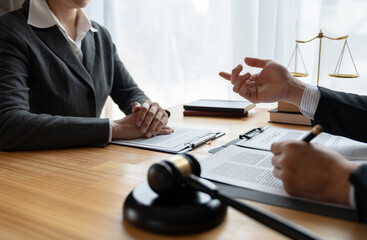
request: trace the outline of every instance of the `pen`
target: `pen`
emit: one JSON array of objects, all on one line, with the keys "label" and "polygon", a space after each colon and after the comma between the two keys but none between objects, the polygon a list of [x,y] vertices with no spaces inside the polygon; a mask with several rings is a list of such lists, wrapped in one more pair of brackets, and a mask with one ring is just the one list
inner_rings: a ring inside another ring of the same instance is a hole
[{"label": "pen", "polygon": [[312,129],[302,140],[302,141],[309,142],[315,137],[322,132],[323,129],[321,125],[315,125]]}]

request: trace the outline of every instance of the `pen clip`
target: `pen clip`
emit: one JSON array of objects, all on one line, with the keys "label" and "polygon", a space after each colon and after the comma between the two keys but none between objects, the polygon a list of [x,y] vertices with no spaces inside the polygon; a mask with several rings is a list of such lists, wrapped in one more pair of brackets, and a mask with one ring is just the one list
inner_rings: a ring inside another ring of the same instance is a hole
[{"label": "pen clip", "polygon": [[243,134],[239,135],[240,140],[241,139],[245,139],[244,138],[248,140],[255,136],[256,135],[261,133],[265,130],[261,127],[257,127],[259,128],[255,128]]}]

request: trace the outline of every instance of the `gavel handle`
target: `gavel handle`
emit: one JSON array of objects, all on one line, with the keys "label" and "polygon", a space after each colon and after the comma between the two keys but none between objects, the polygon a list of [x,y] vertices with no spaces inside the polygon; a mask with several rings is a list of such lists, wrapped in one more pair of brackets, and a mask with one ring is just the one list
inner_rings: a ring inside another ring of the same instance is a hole
[{"label": "gavel handle", "polygon": [[303,239],[308,240],[323,239],[314,233],[281,217],[272,214],[256,208],[232,198],[229,197],[219,192],[216,187],[213,183],[205,179],[199,177],[195,175],[190,175],[186,181],[186,185],[196,190],[209,194],[212,198],[217,199],[241,212],[257,221],[274,230],[292,239]]}]

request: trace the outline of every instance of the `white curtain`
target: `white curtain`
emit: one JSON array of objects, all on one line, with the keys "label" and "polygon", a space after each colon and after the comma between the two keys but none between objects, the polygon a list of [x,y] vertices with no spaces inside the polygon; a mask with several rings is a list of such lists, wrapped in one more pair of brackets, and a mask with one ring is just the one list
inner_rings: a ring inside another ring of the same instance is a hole
[{"label": "white curtain", "polygon": [[[151,99],[158,102],[165,107],[171,106],[202,98],[229,99],[242,99],[232,92],[232,85],[218,76],[219,71],[230,71],[236,65],[243,62],[244,56],[250,56],[274,59],[285,64],[291,55],[297,35],[297,26],[300,1],[286,0],[279,1],[269,0],[258,1],[250,0],[245,1],[241,0],[224,1],[220,0],[161,0],[151,1],[147,0],[127,1],[111,0],[107,1],[93,0],[85,10],[89,17],[103,25],[110,31],[118,50],[120,57],[138,84],[148,95]],[[117,106],[112,107],[108,102],[105,114],[114,118],[121,117],[117,113]]]},{"label": "white curtain", "polygon": [[24,0],[0,0],[0,16],[4,14],[9,12],[10,11],[20,8]]},{"label": "white curtain", "polygon": [[[357,69],[360,75],[360,78],[332,78],[327,75],[334,72],[339,57],[345,40],[331,40],[323,38],[321,52],[320,77],[320,81],[319,85],[340,91],[351,92],[364,95],[367,94],[367,63],[367,1],[353,0],[326,0],[322,1],[316,0],[305,0],[301,2],[301,8],[298,27],[298,39],[303,40],[308,40],[315,36],[321,29],[325,35],[333,38],[348,35],[348,43]],[[316,84],[319,43],[318,39],[310,43],[302,44],[300,46],[305,62],[311,70],[307,81]],[[340,69],[340,73],[348,73],[355,74],[351,57],[346,49],[344,53],[343,61]]]},{"label": "white curtain", "polygon": [[[320,75],[320,85],[333,89],[366,95],[367,84],[367,46],[367,1],[355,0],[190,0],[137,0],[133,1],[111,0],[93,0],[85,10],[90,18],[105,26],[109,30],[116,45],[121,59],[135,80],[151,99],[166,107],[172,106],[201,98],[232,99],[241,99],[233,92],[230,84],[218,76],[219,71],[229,71],[238,64],[243,62],[245,55],[275,60],[287,66],[295,46],[295,40],[309,40],[318,34],[321,28],[325,35],[332,37],[349,35],[348,42],[360,77],[351,79],[332,78],[327,75],[333,72],[337,63],[344,41],[322,40]],[[300,78],[306,82],[316,84],[319,40],[317,39],[312,42],[298,45],[310,77]],[[354,70],[349,55],[346,50],[341,71],[352,74]],[[114,118],[123,116],[109,100],[104,115]],[[0,0],[0,11],[2,6],[6,8],[12,7],[14,0]],[[252,73],[259,70],[246,68]]]}]

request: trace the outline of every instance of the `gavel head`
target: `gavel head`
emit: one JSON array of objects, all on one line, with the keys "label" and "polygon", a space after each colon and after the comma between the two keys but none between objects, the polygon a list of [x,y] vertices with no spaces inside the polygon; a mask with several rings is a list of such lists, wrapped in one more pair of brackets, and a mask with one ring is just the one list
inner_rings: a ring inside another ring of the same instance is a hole
[{"label": "gavel head", "polygon": [[201,170],[200,165],[197,159],[193,156],[189,154],[178,154],[171,158],[169,161],[165,160],[161,162],[155,164],[150,167],[148,171],[148,183],[151,189],[159,195],[168,195],[176,191],[185,186],[185,182],[186,178],[192,174],[200,176]]}]

